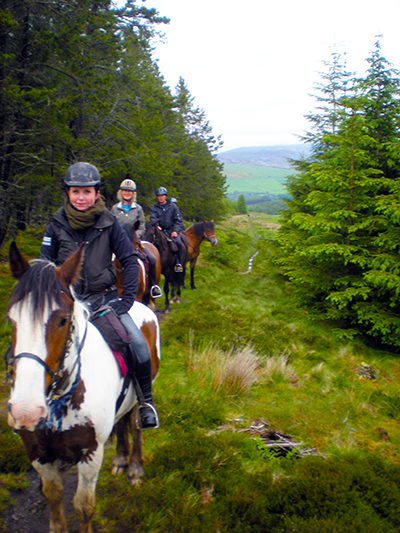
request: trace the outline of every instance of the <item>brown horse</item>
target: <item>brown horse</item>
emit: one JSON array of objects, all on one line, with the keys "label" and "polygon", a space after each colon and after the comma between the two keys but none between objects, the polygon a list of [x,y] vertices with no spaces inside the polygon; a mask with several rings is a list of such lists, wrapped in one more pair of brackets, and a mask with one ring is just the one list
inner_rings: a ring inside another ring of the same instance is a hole
[{"label": "brown horse", "polygon": [[[139,240],[136,233],[139,224],[136,222],[134,226],[127,227],[123,226],[133,244],[134,249],[139,253],[139,263],[140,267],[138,288],[136,298],[136,300],[148,306],[154,311],[155,309],[155,304],[154,300],[151,296],[150,291],[151,287],[149,281],[149,263],[141,256],[143,252],[141,248],[142,246],[153,255],[156,261],[156,270],[157,284],[159,284],[161,273],[161,261],[159,251],[151,242]],[[121,265],[116,258],[114,261],[114,266],[117,276],[116,286],[121,297],[123,281],[123,270]]]},{"label": "brown horse", "polygon": [[[191,289],[196,289],[194,282],[194,273],[195,267],[200,251],[200,246],[203,240],[207,240],[213,247],[218,244],[218,240],[215,234],[215,228],[213,220],[196,223],[184,232],[184,234],[187,240],[187,249],[188,255],[187,259],[190,264],[191,285]],[[185,239],[181,240],[186,244]]]}]

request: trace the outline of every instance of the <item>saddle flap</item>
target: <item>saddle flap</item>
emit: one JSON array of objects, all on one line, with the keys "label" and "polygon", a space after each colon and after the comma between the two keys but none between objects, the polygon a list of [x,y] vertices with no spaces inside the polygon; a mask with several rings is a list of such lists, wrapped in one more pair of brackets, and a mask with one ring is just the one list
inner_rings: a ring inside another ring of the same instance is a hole
[{"label": "saddle flap", "polygon": [[170,247],[172,252],[176,253],[178,251],[178,247],[176,243],[172,238],[169,242]]},{"label": "saddle flap", "polygon": [[127,346],[131,343],[131,336],[116,314],[110,306],[103,305],[95,312],[91,318],[91,322],[95,325],[102,335],[113,351],[123,352]]}]

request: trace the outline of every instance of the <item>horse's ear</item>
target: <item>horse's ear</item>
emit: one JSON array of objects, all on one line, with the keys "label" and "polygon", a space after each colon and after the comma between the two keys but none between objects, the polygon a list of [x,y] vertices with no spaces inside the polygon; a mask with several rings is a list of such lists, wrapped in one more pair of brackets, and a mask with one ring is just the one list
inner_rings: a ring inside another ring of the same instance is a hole
[{"label": "horse's ear", "polygon": [[134,224],[133,229],[134,227],[135,232],[139,227],[141,222],[139,221],[141,220],[137,220]]},{"label": "horse's ear", "polygon": [[28,262],[20,252],[17,246],[15,241],[12,241],[9,250],[9,262],[11,271],[13,276],[17,279],[21,278],[24,273],[31,267]]},{"label": "horse's ear", "polygon": [[77,250],[64,262],[62,266],[56,269],[56,272],[59,277],[61,282],[65,287],[69,288],[71,284],[72,284],[78,280],[83,259],[85,247],[85,243],[83,241]]}]

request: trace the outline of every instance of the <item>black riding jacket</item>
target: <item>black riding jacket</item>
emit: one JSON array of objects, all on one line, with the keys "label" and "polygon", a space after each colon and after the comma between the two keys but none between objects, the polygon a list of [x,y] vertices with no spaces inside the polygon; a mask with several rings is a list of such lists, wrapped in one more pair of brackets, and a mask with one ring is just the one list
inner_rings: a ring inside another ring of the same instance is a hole
[{"label": "black riding jacket", "polygon": [[124,311],[128,311],[134,302],[137,293],[139,266],[137,258],[138,256],[122,227],[108,209],[104,210],[93,225],[84,231],[75,231],[70,226],[63,207],[53,215],[52,221],[45,232],[41,249],[41,257],[49,260],[60,266],[79,246],[84,240],[86,247],[83,263],[81,270],[81,279],[74,285],[74,289],[81,298],[91,300],[110,290],[116,281],[116,275],[112,260],[112,253],[116,256],[124,269],[122,298]]},{"label": "black riding jacket", "polygon": [[178,234],[182,231],[184,231],[184,226],[181,214],[176,204],[169,201],[168,199],[164,206],[158,203],[153,205],[150,211],[150,221],[153,226],[158,225],[170,235],[175,230]]}]

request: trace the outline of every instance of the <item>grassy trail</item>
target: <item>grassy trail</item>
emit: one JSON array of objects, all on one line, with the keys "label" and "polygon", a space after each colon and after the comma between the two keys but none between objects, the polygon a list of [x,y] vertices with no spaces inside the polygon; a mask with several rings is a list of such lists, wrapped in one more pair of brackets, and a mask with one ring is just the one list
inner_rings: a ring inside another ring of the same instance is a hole
[{"label": "grassy trail", "polygon": [[[160,430],[145,432],[144,444],[146,477],[141,487],[131,487],[124,476],[115,479],[110,476],[114,442],[109,444],[98,486],[98,505],[94,531],[112,533],[126,532],[149,533],[223,533],[386,533],[400,531],[400,396],[399,392],[400,364],[397,356],[368,347],[359,340],[348,342],[339,339],[327,323],[312,321],[306,312],[298,308],[290,289],[273,265],[273,240],[278,219],[263,215],[235,217],[216,227],[219,245],[213,249],[205,242],[196,271],[196,291],[183,290],[183,301],[162,319],[162,364],[154,388],[161,421]],[[13,487],[24,493],[24,473],[28,466],[18,439],[7,427],[4,408],[8,388],[2,386],[3,407],[0,428],[0,511],[6,516],[13,508],[7,492]],[[0,265],[1,296],[8,294],[12,283],[5,265]],[[285,455],[279,446],[265,446],[282,437],[292,443],[292,451]],[[2,323],[0,341],[3,354],[10,328]],[[248,274],[248,260],[257,252]],[[31,253],[36,250],[29,239]]]}]

